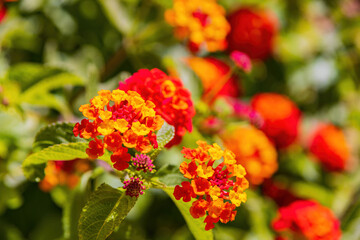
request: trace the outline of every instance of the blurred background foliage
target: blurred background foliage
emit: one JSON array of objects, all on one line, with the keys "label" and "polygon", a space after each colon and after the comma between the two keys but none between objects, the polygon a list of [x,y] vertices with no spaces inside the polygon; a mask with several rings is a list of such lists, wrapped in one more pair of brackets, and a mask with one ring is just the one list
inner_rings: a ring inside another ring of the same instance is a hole
[{"label": "blurred background foliage", "polygon": [[[79,106],[87,101],[101,89],[113,89],[131,74],[141,68],[156,68],[176,71],[191,93],[196,104],[199,119],[209,114],[200,101],[202,88],[199,79],[186,65],[182,59],[191,55],[186,46],[174,38],[172,28],[164,20],[164,11],[172,6],[171,0],[21,0],[4,4],[7,10],[6,16],[0,23],[0,229],[0,239],[31,239],[38,240],[63,239],[62,215],[64,202],[71,198],[67,189],[59,187],[48,193],[40,190],[37,183],[26,181],[21,170],[21,163],[32,150],[32,146],[36,132],[43,126],[58,121],[77,121],[80,117]],[[287,95],[298,105],[304,117],[301,132],[309,132],[314,122],[327,121],[343,127],[352,149],[352,163],[347,173],[329,173],[322,170],[318,163],[311,161],[308,153],[298,145],[279,155],[279,169],[272,179],[285,183],[298,197],[315,199],[323,205],[331,208],[342,221],[343,239],[360,239],[360,177],[357,166],[359,153],[360,107],[359,83],[360,67],[360,3],[356,0],[270,0],[266,1],[250,0],[222,0],[218,2],[230,13],[241,6],[256,6],[272,10],[277,15],[280,32],[277,37],[273,56],[263,61],[254,62],[253,71],[242,79],[245,101],[258,92],[275,92]],[[142,197],[120,228],[110,239],[193,239],[180,213],[170,199],[162,191],[150,190]],[[261,189],[248,190],[248,202],[239,209],[235,222],[215,227],[215,239],[272,239],[274,235],[269,224],[276,214],[276,206],[273,201],[261,195]],[[169,163],[177,165],[183,160],[178,147],[162,153],[157,161],[160,166]],[[181,146],[193,147],[196,140],[210,137],[195,128],[193,132],[185,136]],[[100,184],[92,177],[89,183],[75,191],[87,191]],[[226,53],[199,53],[203,56],[226,57]],[[107,179],[117,185],[116,179]]]}]

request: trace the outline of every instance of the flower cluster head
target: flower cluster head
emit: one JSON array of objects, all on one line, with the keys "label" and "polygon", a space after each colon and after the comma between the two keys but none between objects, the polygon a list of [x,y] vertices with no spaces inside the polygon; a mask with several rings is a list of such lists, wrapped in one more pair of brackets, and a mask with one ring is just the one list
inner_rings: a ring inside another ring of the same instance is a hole
[{"label": "flower cluster head", "polygon": [[298,136],[299,128],[301,117],[301,112],[297,107],[290,99],[285,96],[279,94],[271,93],[262,93],[254,96],[251,101],[251,107],[260,115],[263,120],[263,124],[260,129],[274,142],[277,148],[286,148],[292,144],[296,141]]},{"label": "flower cluster head", "polygon": [[142,98],[153,103],[155,112],[159,115],[169,124],[175,127],[175,136],[166,146],[168,148],[181,142],[183,136],[185,135],[186,131],[192,131],[192,119],[195,114],[195,110],[190,93],[183,85],[180,79],[169,76],[160,70],[156,69],[149,70],[145,69],[141,69],[123,82],[119,83],[119,89],[126,91],[134,91],[140,94]]},{"label": "flower cluster head", "polygon": [[87,171],[91,169],[90,162],[86,159],[77,159],[69,161],[49,161],[45,169],[45,176],[43,180],[39,184],[40,189],[44,191],[48,191],[52,190],[55,186],[66,186],[72,189],[77,185],[80,180],[80,175]]},{"label": "flower cluster head", "polygon": [[236,163],[244,166],[247,173],[247,177],[251,184],[261,184],[266,179],[271,177],[276,171],[278,167],[276,150],[274,146],[263,132],[250,125],[239,125],[228,128],[221,136],[225,146],[236,154]]},{"label": "flower cluster head", "polygon": [[124,184],[123,188],[126,189],[125,194],[132,197],[140,197],[138,196],[144,194],[143,190],[145,190],[145,186],[143,186],[143,182],[139,179],[141,178],[133,177],[131,177],[130,179],[123,182]]},{"label": "flower cluster head", "polygon": [[[235,156],[229,149],[222,150],[218,144],[209,145],[205,142],[201,141],[196,141],[199,147],[195,149],[184,148],[182,152],[185,158],[191,160],[189,163],[185,161],[180,165],[180,171],[185,177],[191,180],[191,182],[185,181],[174,188],[174,195],[177,200],[183,199],[184,202],[189,202],[193,198],[197,198],[192,204],[190,211],[191,215],[195,218],[206,216],[204,222],[206,223],[205,230],[209,230],[214,228],[214,224],[220,220],[223,224],[235,219],[236,212],[234,209],[242,203],[246,201],[246,193],[243,191],[248,188],[249,184],[245,177],[246,172],[243,166],[236,163]],[[223,161],[218,161],[222,159],[223,157]]]},{"label": "flower cluster head", "polygon": [[133,157],[132,160],[133,165],[136,167],[136,170],[141,170],[144,172],[151,172],[155,166],[154,167],[153,161],[148,155],[142,154],[137,154],[136,157]]},{"label": "flower cluster head", "polygon": [[248,8],[241,8],[231,13],[228,19],[231,26],[231,30],[227,37],[228,45],[228,49],[230,52],[236,50],[246,53],[250,58],[262,60],[268,57],[273,51],[273,49],[278,27],[277,21],[273,14],[266,11]]},{"label": "flower cluster head", "polygon": [[211,104],[218,98],[221,97],[233,97],[235,98],[241,95],[241,91],[240,82],[236,75],[233,75],[230,66],[224,62],[218,59],[211,57],[202,58],[198,57],[192,57],[187,59],[187,63],[190,67],[200,79],[203,87],[203,100]]},{"label": "flower cluster head", "polygon": [[226,41],[226,37],[230,30],[230,26],[226,19],[224,8],[216,3],[216,0],[173,0],[173,8],[166,11],[165,14],[165,20],[175,28],[175,35],[180,39],[189,39],[189,43],[191,47],[191,50],[197,51],[202,44],[210,52],[223,50],[227,47]]},{"label": "flower cluster head", "polygon": [[344,134],[341,129],[338,128],[331,124],[322,124],[316,129],[310,142],[309,151],[314,154],[319,161],[327,170],[332,171],[340,171],[344,170],[348,161],[350,157],[350,151]]},{"label": "flower cluster head", "polygon": [[339,240],[341,237],[340,223],[339,222],[331,211],[331,210],[321,205],[316,202],[307,200],[300,200],[302,201],[297,201],[286,207],[279,208],[279,215],[277,219],[273,222],[273,227],[276,231],[280,232],[284,232],[288,231],[294,236],[299,235],[307,239],[312,240]]},{"label": "flower cluster head", "polygon": [[[91,99],[89,104],[82,105],[79,109],[87,119],[83,119],[81,122],[76,124],[73,130],[75,136],[79,136],[86,139],[92,138],[86,151],[90,159],[95,159],[103,155],[105,148],[113,153],[110,160],[114,163],[113,167],[118,170],[123,170],[128,168],[131,156],[128,152],[128,148],[133,148],[142,153],[148,153],[153,147],[158,148],[156,137],[154,131],[159,130],[163,124],[163,120],[154,110],[155,106],[153,102],[148,100],[144,100],[137,92],[131,91],[113,90],[112,92],[108,90],[102,90],[98,92],[99,95]],[[97,137],[103,136],[102,139]]]}]

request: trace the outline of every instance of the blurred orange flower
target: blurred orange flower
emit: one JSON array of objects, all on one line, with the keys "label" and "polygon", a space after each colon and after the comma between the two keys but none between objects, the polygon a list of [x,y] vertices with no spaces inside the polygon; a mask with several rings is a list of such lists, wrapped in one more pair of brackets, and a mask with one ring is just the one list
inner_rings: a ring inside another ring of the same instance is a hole
[{"label": "blurred orange flower", "polygon": [[200,79],[202,83],[204,91],[203,96],[204,101],[211,103],[218,97],[223,96],[238,97],[241,93],[241,89],[239,85],[239,80],[236,76],[232,74],[230,67],[224,62],[215,58],[211,57],[204,58],[196,57],[192,57],[187,59],[187,63]]},{"label": "blurred orange flower", "polygon": [[47,192],[51,190],[55,187],[59,185],[60,186],[66,186],[71,189],[75,187],[78,183],[80,179],[81,174],[91,169],[90,161],[87,159],[76,159],[69,161],[52,161],[48,162],[45,171],[45,176],[43,180],[39,184],[40,189]]},{"label": "blurred orange flower", "polygon": [[330,124],[322,124],[316,129],[310,142],[309,149],[311,153],[315,155],[318,160],[327,170],[332,171],[339,171],[344,170],[346,164],[350,157],[350,152],[349,147],[346,141],[345,136],[342,130]]},{"label": "blurred orange flower", "polygon": [[230,30],[230,26],[225,17],[225,12],[224,8],[216,3],[216,0],[173,0],[173,8],[166,11],[165,14],[165,20],[171,25],[175,27],[175,36],[180,39],[189,39],[190,44],[198,49],[203,43],[207,50],[211,52],[226,49],[226,36]]},{"label": "blurred orange flower", "polygon": [[243,165],[246,169],[248,181],[252,184],[261,184],[266,178],[270,178],[276,171],[278,167],[276,149],[263,132],[250,125],[240,125],[235,127],[231,127],[221,135],[221,137],[226,147],[235,153],[237,163]]},{"label": "blurred orange flower", "polygon": [[254,110],[259,113],[263,121],[263,125],[261,126],[261,130],[275,143],[276,147],[281,148],[285,148],[289,146],[296,141],[298,135],[299,125],[301,118],[301,112],[293,102],[285,96],[279,94],[271,93],[262,93],[254,96],[251,101],[251,105]]}]

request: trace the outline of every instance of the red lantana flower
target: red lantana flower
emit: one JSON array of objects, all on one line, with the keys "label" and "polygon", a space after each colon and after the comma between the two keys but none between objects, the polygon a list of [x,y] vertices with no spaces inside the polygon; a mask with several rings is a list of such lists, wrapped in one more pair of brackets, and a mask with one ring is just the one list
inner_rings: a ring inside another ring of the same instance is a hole
[{"label": "red lantana flower", "polygon": [[251,101],[251,107],[259,114],[263,121],[261,129],[275,144],[279,148],[286,148],[296,141],[298,136],[299,126],[301,118],[301,112],[297,107],[290,99],[285,96],[279,94],[271,93],[262,93],[254,96]]},{"label": "red lantana flower", "polygon": [[[183,199],[184,202],[189,202],[193,198],[197,198],[192,204],[190,208],[190,214],[195,218],[206,216],[204,222],[206,223],[205,230],[209,230],[214,228],[214,223],[220,222],[226,223],[235,219],[236,212],[234,209],[242,203],[246,201],[246,193],[243,192],[248,186],[248,182],[245,177],[246,172],[242,165],[236,163],[235,156],[230,150],[222,150],[217,144],[209,145],[205,142],[197,141],[199,147],[195,149],[184,148],[182,152],[186,158],[192,161],[189,163],[183,162],[180,167],[180,171],[192,182],[185,181],[181,183],[182,186],[176,186],[173,194],[177,200]],[[219,162],[222,159],[223,157],[223,161]]]},{"label": "red lantana flower", "polygon": [[338,128],[331,124],[321,124],[316,130],[310,142],[309,149],[311,153],[315,155],[318,160],[327,170],[332,171],[340,171],[344,170],[347,163],[350,157],[350,152],[349,147],[346,141],[345,136],[341,129]]},{"label": "red lantana flower", "polygon": [[227,37],[228,45],[228,49],[230,52],[236,50],[246,53],[250,58],[263,60],[271,54],[273,50],[275,38],[278,30],[277,21],[273,14],[268,12],[249,8],[240,8],[229,15],[228,20],[231,26],[231,30]]},{"label": "red lantana flower", "polygon": [[175,136],[166,146],[168,148],[181,142],[183,135],[188,131],[192,131],[192,118],[195,114],[195,110],[191,98],[190,93],[183,85],[180,79],[168,76],[165,73],[158,69],[146,70],[148,69],[142,69],[129,78],[119,84],[119,89],[126,91],[134,91],[140,94],[143,99],[151,101],[155,104],[154,110],[169,124],[175,127]]},{"label": "red lantana flower", "polygon": [[286,207],[279,208],[279,215],[273,223],[273,228],[281,234],[287,232],[293,235],[293,236],[300,235],[310,240],[339,240],[341,237],[340,223],[339,222],[331,211],[331,210],[313,201],[297,201]]}]

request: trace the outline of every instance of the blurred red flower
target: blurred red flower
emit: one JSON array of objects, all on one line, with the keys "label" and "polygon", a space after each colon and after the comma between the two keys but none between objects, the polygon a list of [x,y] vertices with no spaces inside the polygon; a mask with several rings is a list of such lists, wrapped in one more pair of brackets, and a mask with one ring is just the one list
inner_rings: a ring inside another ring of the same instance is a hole
[{"label": "blurred red flower", "polygon": [[250,58],[263,60],[273,52],[274,40],[278,30],[278,25],[277,20],[271,12],[247,8],[240,8],[229,15],[228,20],[231,26],[231,30],[227,37],[228,45],[228,50],[231,51],[237,50],[246,53]]},{"label": "blurred red flower", "polygon": [[2,22],[6,15],[7,10],[6,10],[5,6],[0,3],[0,22]]},{"label": "blurred red flower", "polygon": [[300,235],[310,240],[337,240],[341,238],[341,233],[339,220],[335,217],[331,210],[321,205],[314,201],[305,200],[307,201],[297,201],[286,207],[279,208],[279,215],[273,223],[273,227],[276,231],[281,232],[288,231],[296,236],[296,235]]},{"label": "blurred red flower", "polygon": [[190,93],[183,85],[180,79],[169,76],[160,70],[156,69],[149,70],[145,69],[141,69],[123,82],[119,82],[119,89],[126,91],[131,90],[140,94],[143,99],[152,101],[155,105],[154,110],[169,124],[175,127],[175,136],[166,146],[168,148],[181,142],[183,135],[188,131],[192,131],[192,119],[195,114],[195,110],[193,104]]},{"label": "blurred red flower", "polygon": [[321,163],[327,170],[332,171],[340,171],[344,169],[348,160],[350,156],[350,151],[343,132],[342,130],[330,124],[323,124],[318,127],[315,132],[310,142],[309,149],[312,154],[314,154]]},{"label": "blurred red flower", "polygon": [[262,93],[254,96],[251,101],[251,105],[254,110],[259,113],[263,120],[263,124],[260,129],[275,143],[276,147],[281,148],[285,148],[289,146],[296,141],[298,134],[299,125],[301,118],[301,112],[293,102],[285,96],[279,94],[271,93]]},{"label": "blurred red flower", "polygon": [[264,195],[274,200],[277,205],[281,207],[286,206],[297,200],[298,200],[302,199],[298,197],[293,194],[290,190],[290,189],[285,186],[283,182],[275,182],[271,179],[267,179],[263,182],[262,187],[262,191]]}]

